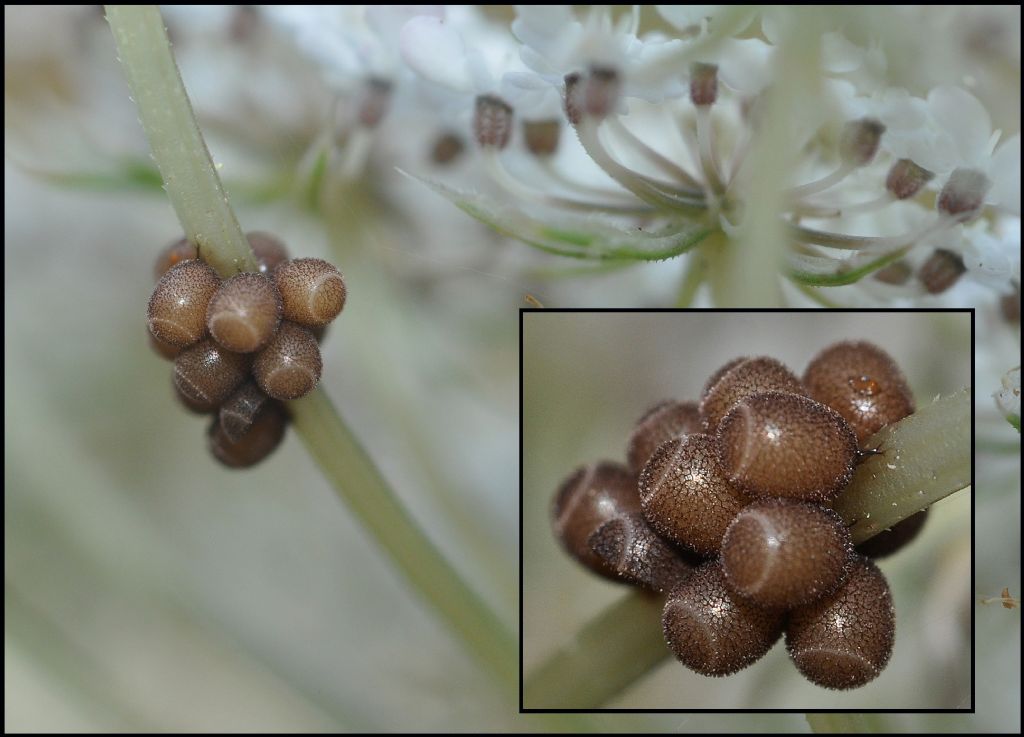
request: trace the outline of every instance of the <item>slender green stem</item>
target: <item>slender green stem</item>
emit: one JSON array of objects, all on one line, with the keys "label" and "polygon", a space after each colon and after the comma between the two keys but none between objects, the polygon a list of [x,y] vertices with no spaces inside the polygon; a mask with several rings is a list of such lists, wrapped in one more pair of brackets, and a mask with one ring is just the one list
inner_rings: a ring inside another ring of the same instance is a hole
[{"label": "slender green stem", "polygon": [[[850,531],[858,544],[925,507],[966,487],[971,481],[971,391],[963,389],[947,397],[939,398],[910,416],[881,430],[868,440],[867,446],[883,451],[860,464],[849,487],[833,506],[846,521],[853,524]],[[621,599],[585,625],[574,641],[555,652],[526,678],[524,705],[531,707],[597,708],[670,655],[660,630],[660,600],[636,591]]]},{"label": "slender green stem", "polygon": [[700,287],[704,281],[707,269],[707,263],[703,253],[698,251],[689,257],[677,297],[675,307],[680,308],[690,307]]},{"label": "slender green stem", "polygon": [[668,655],[662,636],[660,623],[663,597],[637,591],[621,599],[580,630],[573,640],[531,673],[524,686],[523,707],[529,709],[586,709],[604,703],[641,677]]},{"label": "slender green stem", "polygon": [[165,27],[157,6],[106,6],[106,11],[130,89],[168,195],[187,236],[198,247],[202,257],[223,276],[257,269],[252,252],[228,201],[197,123],[171,51]]},{"label": "slender green stem", "polygon": [[323,391],[319,390],[290,404],[295,428],[302,437],[310,453],[333,484],[337,492],[403,572],[462,638],[470,649],[497,675],[504,686],[512,687],[518,680],[518,652],[516,642],[507,629],[456,573],[410,517],[374,464]]},{"label": "slender green stem", "polygon": [[[297,431],[335,489],[425,599],[432,604],[473,653],[496,675],[502,688],[512,689],[518,678],[518,652],[514,636],[468,586],[411,519],[388,484],[322,390],[290,404]],[[256,268],[252,253],[226,197],[194,116],[171,52],[161,16],[156,6],[107,6],[107,14],[140,116],[169,197],[187,234],[201,247],[201,256],[224,275]]]},{"label": "slender green stem", "polygon": [[860,543],[950,494],[969,485],[971,474],[971,395],[967,388],[938,399],[899,422],[885,427],[866,441],[865,447],[881,450],[879,454],[870,456],[859,466],[852,482],[832,506],[851,526],[850,531],[855,543]]}]

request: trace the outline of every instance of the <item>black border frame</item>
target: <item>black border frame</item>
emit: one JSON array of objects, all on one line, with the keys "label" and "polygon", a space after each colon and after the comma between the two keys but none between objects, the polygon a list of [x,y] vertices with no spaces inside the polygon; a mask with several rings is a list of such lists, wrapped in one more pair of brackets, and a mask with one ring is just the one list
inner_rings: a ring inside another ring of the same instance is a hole
[{"label": "black border frame", "polygon": [[[520,308],[519,313],[519,672],[519,692],[518,711],[522,714],[566,713],[585,714],[599,714],[780,713],[849,713],[892,714],[945,713],[976,714],[975,611],[970,607],[971,655],[971,707],[967,709],[807,709],[704,709],[682,708],[632,709],[610,708],[579,709],[525,708],[524,702],[525,675],[523,665],[523,411],[523,340],[525,315],[532,313],[814,313],[883,313],[906,312],[939,313],[969,313],[971,329],[971,389],[976,385],[976,308],[913,308],[903,309],[867,308],[830,310],[787,308],[769,309],[761,308],[681,309],[659,308]],[[971,592],[976,592],[975,509],[976,409],[972,400],[971,426]]]}]

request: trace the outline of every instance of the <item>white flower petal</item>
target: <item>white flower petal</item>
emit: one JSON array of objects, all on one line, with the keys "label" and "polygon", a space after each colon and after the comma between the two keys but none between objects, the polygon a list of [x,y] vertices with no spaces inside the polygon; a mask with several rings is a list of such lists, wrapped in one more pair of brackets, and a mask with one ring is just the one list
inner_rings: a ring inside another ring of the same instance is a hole
[{"label": "white flower petal", "polygon": [[681,30],[696,26],[701,26],[705,20],[711,19],[722,9],[722,5],[655,5],[657,12],[670,24],[676,28]]},{"label": "white flower petal", "polygon": [[989,169],[989,176],[993,183],[993,186],[986,200],[1001,206],[1019,215],[1021,198],[1020,191],[1020,171],[1021,155],[1020,134],[1018,133],[1002,143],[993,155]]},{"label": "white flower petal", "polygon": [[738,91],[750,94],[760,93],[772,81],[774,48],[758,39],[723,39],[718,56],[719,78],[723,83]]},{"label": "white flower petal", "polygon": [[390,49],[394,48],[398,45],[402,28],[411,19],[418,16],[427,16],[444,19],[444,5],[374,5],[368,7],[366,11],[366,21],[368,25],[376,34],[383,45]]},{"label": "white flower petal", "polygon": [[461,36],[456,30],[439,19],[426,16],[420,16],[412,19],[403,26],[400,36],[401,57],[415,71],[428,80],[454,90],[469,93],[476,91],[475,81],[467,66],[468,52]]},{"label": "white flower petal", "polygon": [[1018,425],[1020,421],[1020,368],[1019,366],[1005,373],[1001,380],[1002,389],[994,394],[996,402],[1001,412],[1008,418],[1015,418]]},{"label": "white flower petal", "polygon": [[942,86],[934,89],[928,94],[928,107],[935,121],[950,136],[961,165],[972,166],[983,165],[989,138],[992,129],[990,117],[984,107],[973,95],[962,89],[950,86]]},{"label": "white flower petal", "polygon": [[830,32],[823,35],[822,40],[822,52],[824,69],[829,72],[840,74],[854,71],[863,65],[865,57],[865,51],[848,40],[839,32]]}]

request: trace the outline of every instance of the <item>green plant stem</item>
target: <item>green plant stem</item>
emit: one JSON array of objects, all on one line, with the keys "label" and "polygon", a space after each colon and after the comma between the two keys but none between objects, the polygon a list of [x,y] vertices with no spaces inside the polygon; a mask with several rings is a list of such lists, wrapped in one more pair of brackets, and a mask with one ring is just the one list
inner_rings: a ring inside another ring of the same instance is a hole
[{"label": "green plant stem", "polygon": [[851,527],[852,540],[858,544],[952,493],[969,485],[971,476],[971,395],[967,388],[937,399],[901,421],[885,427],[866,441],[864,447],[883,451],[865,459],[858,467],[852,482],[836,500],[833,507]]},{"label": "green plant stem", "polygon": [[[971,481],[971,402],[969,389],[964,389],[936,400],[909,417],[882,429],[865,446],[883,450],[860,464],[848,489],[836,500],[835,509],[851,527],[854,543],[860,543],[925,507],[966,487]],[[532,671],[525,680],[524,703],[526,707],[598,708],[670,655],[660,632],[660,600],[635,591],[606,609],[583,627],[573,642],[560,649]],[[547,694],[558,693],[558,703]]]},{"label": "green plant stem", "polygon": [[679,308],[686,308],[690,307],[700,287],[704,281],[707,269],[707,262],[703,253],[698,251],[690,255],[686,264],[675,306]]},{"label": "green plant stem", "polygon": [[257,267],[252,252],[230,205],[196,121],[173,56],[158,6],[105,6],[128,83],[155,160],[164,182],[164,187],[189,240],[196,244],[203,259],[225,277],[244,271],[255,271]]},{"label": "green plant stem", "polygon": [[661,632],[662,597],[642,592],[635,592],[621,599],[583,627],[570,642],[531,673],[524,686],[523,706],[528,709],[586,709],[605,703],[662,661],[668,654]]},{"label": "green plant stem", "polygon": [[[388,484],[323,391],[319,390],[290,405],[296,429],[332,485],[418,591],[440,614],[471,651],[497,676],[500,686],[511,691],[518,679],[518,651],[514,636],[461,578],[406,512]],[[171,52],[162,19],[156,6],[107,6],[107,14],[139,113],[167,191],[185,231],[202,248],[201,255],[223,275],[256,268],[254,258],[224,192],[196,122]]]},{"label": "green plant stem", "polygon": [[325,475],[330,479],[339,495],[406,576],[441,614],[467,645],[498,677],[503,686],[513,687],[518,679],[518,652],[516,642],[507,629],[456,573],[410,517],[374,464],[323,391],[318,390],[289,404],[295,428]]}]

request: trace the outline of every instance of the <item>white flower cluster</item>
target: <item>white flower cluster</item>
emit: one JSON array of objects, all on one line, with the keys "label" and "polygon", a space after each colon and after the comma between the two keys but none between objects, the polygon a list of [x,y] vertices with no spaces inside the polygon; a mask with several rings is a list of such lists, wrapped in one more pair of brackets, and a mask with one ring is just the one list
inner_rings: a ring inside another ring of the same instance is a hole
[{"label": "white flower cluster", "polygon": [[[347,101],[355,129],[373,129],[389,112],[402,115],[401,126],[436,131],[434,162],[441,164],[475,138],[481,170],[526,213],[518,222],[559,226],[562,215],[582,212],[626,228],[642,225],[663,234],[695,222],[730,233],[742,225],[751,191],[748,153],[756,146],[765,111],[784,79],[777,78],[778,59],[795,35],[807,32],[790,10],[725,6],[657,6],[656,25],[670,32],[641,33],[641,6],[619,15],[604,5],[578,13],[572,6],[517,6],[514,21],[495,21],[473,6],[382,6],[366,9],[293,6],[265,10],[266,19],[292,37],[295,47],[321,67],[332,88]],[[809,26],[817,31],[819,113],[788,121],[799,157],[791,166],[780,213],[792,245],[784,274],[811,287],[858,284],[855,303],[914,303],[948,291],[966,273],[999,296],[1019,291],[1020,139],[994,130],[986,108],[965,88],[941,84],[921,98],[888,83],[886,50],[869,39],[855,44],[844,33],[845,14]],[[544,240],[541,247],[585,258],[588,253]],[[423,165],[419,160],[404,166],[414,172]]]}]

